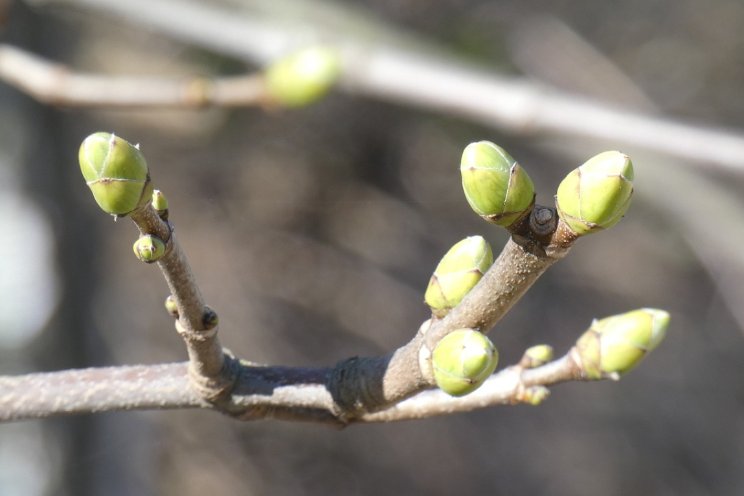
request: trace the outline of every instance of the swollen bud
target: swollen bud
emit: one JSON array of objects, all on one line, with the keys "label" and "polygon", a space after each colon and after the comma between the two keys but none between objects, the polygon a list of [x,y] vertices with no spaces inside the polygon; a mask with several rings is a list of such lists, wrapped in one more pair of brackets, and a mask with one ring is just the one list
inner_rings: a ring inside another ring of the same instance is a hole
[{"label": "swollen bud", "polygon": [[177,304],[173,295],[169,295],[165,300],[164,305],[166,310],[173,318],[178,319],[179,317],[179,313],[178,309]]},{"label": "swollen bud", "polygon": [[79,152],[79,160],[81,171],[99,207],[110,215],[125,216],[148,201],[152,190],[147,164],[140,150],[125,140],[109,133],[99,132],[87,137],[81,145]]},{"label": "swollen bud", "polygon": [[159,238],[152,235],[143,235],[136,240],[133,246],[133,250],[136,256],[139,260],[147,263],[151,263],[155,262],[161,258],[165,252],[165,243]]},{"label": "swollen bud", "polygon": [[441,390],[453,396],[462,396],[470,393],[478,388],[494,371],[498,362],[498,352],[488,337],[477,331],[467,328],[462,328],[451,332],[440,340],[432,354],[432,362],[435,381]]},{"label": "swollen bud", "polygon": [[287,107],[301,107],[315,102],[324,96],[336,82],[340,73],[340,58],[338,53],[331,48],[317,46],[304,49],[281,58],[274,62],[266,69],[265,76],[266,89],[271,102]]},{"label": "swollen bud", "polygon": [[634,175],[632,162],[627,155],[617,151],[609,151],[598,154],[567,175],[557,188],[556,205],[560,217],[576,235],[583,235],[611,227],[619,221],[628,209],[633,191],[632,182]]},{"label": "swollen bud", "polygon": [[464,149],[460,165],[463,189],[467,200],[473,210],[487,220],[504,227],[508,227],[530,210],[534,200],[534,185],[527,173],[511,156],[498,146],[488,141],[483,141],[470,144]]},{"label": "swollen bud", "polygon": [[493,256],[491,248],[485,239],[480,236],[473,236],[464,239],[455,244],[443,257],[436,268],[429,282],[425,295],[425,300],[436,317],[442,317],[458,304],[464,297],[477,283],[493,262]]},{"label": "swollen bud", "polygon": [[645,308],[594,321],[589,329],[577,341],[575,349],[586,377],[596,379],[605,377],[616,378],[634,368],[648,352],[652,351],[664,339],[670,318],[668,312],[656,309]]}]

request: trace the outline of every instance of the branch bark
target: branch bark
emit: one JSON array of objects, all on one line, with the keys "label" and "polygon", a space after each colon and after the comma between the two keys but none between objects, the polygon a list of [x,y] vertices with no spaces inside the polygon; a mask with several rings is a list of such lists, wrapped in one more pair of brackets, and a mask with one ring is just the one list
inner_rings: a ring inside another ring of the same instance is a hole
[{"label": "branch bark", "polygon": [[332,369],[322,369],[256,366],[244,363],[240,365],[237,384],[229,401],[218,406],[202,399],[189,385],[188,363],[97,368],[25,375],[13,377],[0,377],[0,421],[14,421],[48,417],[56,415],[136,410],[201,408],[219,410],[241,420],[274,419],[313,422],[341,426],[351,423],[384,422],[407,420],[468,411],[495,405],[517,403],[523,390],[535,386],[548,386],[571,380],[582,380],[581,371],[569,354],[544,366],[527,370],[514,366],[504,369],[490,378],[475,392],[463,398],[454,398],[438,390],[423,391],[382,411],[362,414],[352,419],[338,416],[332,395],[324,385]]}]

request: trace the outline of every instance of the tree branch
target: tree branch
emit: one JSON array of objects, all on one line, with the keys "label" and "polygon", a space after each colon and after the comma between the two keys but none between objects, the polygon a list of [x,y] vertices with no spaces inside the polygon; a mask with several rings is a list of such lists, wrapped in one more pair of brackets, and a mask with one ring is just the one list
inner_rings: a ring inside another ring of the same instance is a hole
[{"label": "tree branch", "polygon": [[[349,423],[384,422],[413,419],[473,410],[490,406],[521,402],[520,392],[535,386],[548,386],[571,380],[582,380],[580,370],[570,356],[566,356],[540,367],[525,370],[518,366],[509,367],[492,376],[478,390],[463,398],[455,398],[437,390],[424,391],[387,409],[374,413],[367,413],[351,419],[338,416],[332,396],[324,384],[332,369],[323,369],[259,366],[242,363],[239,368],[238,380],[230,400],[220,406],[220,410],[240,420],[274,419],[315,422],[343,426]],[[82,369],[0,378],[0,421],[13,421],[58,415],[133,410],[200,408],[215,409],[215,405],[202,399],[189,386],[188,363],[182,363]]]},{"label": "tree branch", "polygon": [[225,106],[253,106],[261,104],[265,94],[263,80],[258,74],[231,77],[213,78],[196,77],[182,81],[160,78],[106,76],[73,72],[61,64],[56,64],[18,48],[7,45],[0,45],[0,79],[41,101],[53,105],[86,107],[91,106],[100,107],[104,106],[121,108],[156,107],[198,108],[210,105]]},{"label": "tree branch", "polygon": [[217,334],[216,322],[206,322],[209,310],[205,304],[188,261],[177,240],[170,225],[159,217],[149,201],[143,208],[136,209],[130,215],[142,234],[153,234],[166,243],[166,253],[158,260],[157,264],[166,280],[178,310],[176,328],[186,344],[190,365],[189,370],[192,376],[192,384],[203,397],[214,401],[229,393],[236,378],[232,361],[225,358]]},{"label": "tree branch", "polygon": [[[0,378],[0,421],[47,416],[53,414],[127,409],[200,407],[217,409],[234,417],[249,419],[269,417],[343,424],[360,421],[390,421],[458,409],[470,409],[517,399],[513,372],[504,371],[496,376],[491,396],[454,404],[447,395],[424,396],[429,399],[398,405],[402,401],[435,385],[429,355],[440,339],[457,328],[472,327],[486,331],[496,324],[547,268],[567,253],[571,243],[555,235],[545,247],[533,235],[529,220],[520,224],[491,268],[456,308],[440,320],[425,322],[409,343],[388,355],[368,358],[352,357],[331,368],[320,369],[258,366],[223,354],[215,330],[204,327],[205,306],[188,263],[168,224],[148,204],[130,214],[140,231],[167,241],[167,251],[158,262],[178,306],[177,328],[186,342],[190,360],[187,368],[183,364],[92,369]],[[543,382],[548,384],[577,377],[576,370],[564,359],[561,366],[542,368],[543,375],[529,370],[524,387]],[[511,384],[511,396],[507,395],[504,384]],[[545,212],[538,205],[532,212]]]}]

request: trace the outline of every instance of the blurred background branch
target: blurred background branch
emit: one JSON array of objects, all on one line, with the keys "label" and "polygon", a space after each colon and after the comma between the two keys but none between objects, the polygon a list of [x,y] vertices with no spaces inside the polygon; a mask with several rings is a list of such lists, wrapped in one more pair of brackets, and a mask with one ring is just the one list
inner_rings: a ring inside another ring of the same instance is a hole
[{"label": "blurred background branch", "polygon": [[[354,94],[369,96],[455,115],[517,134],[547,133],[611,141],[620,147],[630,145],[697,163],[741,172],[744,153],[744,134],[719,128],[708,128],[646,113],[625,110],[619,106],[565,93],[546,85],[515,78],[508,78],[463,62],[435,43],[396,31],[390,24],[384,24],[345,4],[314,0],[256,1],[247,5],[240,2],[195,2],[188,0],[133,0],[125,3],[112,0],[32,0],[34,5],[57,4],[94,9],[107,17],[116,16],[185,41],[257,64],[265,64],[299,47],[319,41],[341,48],[343,56],[342,86]],[[580,65],[579,71],[590,71],[592,66]],[[704,161],[699,161],[702,148],[706,150]],[[584,74],[577,75],[584,80],[590,79]],[[594,66],[598,73],[603,68]]]}]

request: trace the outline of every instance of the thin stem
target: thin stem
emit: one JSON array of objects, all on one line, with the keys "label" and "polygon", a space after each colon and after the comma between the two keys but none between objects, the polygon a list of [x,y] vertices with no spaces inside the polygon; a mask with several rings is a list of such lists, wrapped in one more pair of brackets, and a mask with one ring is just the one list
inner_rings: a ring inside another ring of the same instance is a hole
[{"label": "thin stem", "polygon": [[107,76],[74,72],[62,65],[53,63],[18,48],[7,45],[0,45],[0,79],[43,102],[56,105],[82,107],[149,108],[157,107],[196,108],[212,105],[221,106],[256,106],[264,103],[265,91],[262,77],[258,74],[217,78],[194,77],[184,80],[157,78]]},{"label": "thin stem", "polygon": [[217,335],[217,328],[208,328],[204,321],[206,306],[187,259],[169,224],[162,220],[149,202],[145,207],[136,210],[130,215],[142,234],[154,234],[167,243],[166,253],[157,263],[168,285],[178,310],[177,329],[185,341],[188,353],[193,385],[199,390],[203,397],[215,400],[228,393],[234,379],[231,369],[231,360],[226,360]]}]

